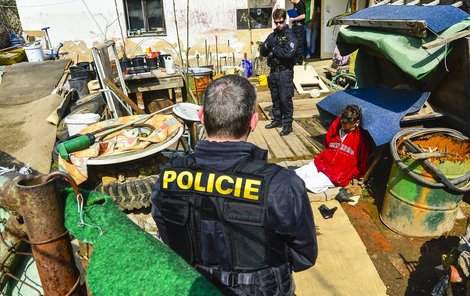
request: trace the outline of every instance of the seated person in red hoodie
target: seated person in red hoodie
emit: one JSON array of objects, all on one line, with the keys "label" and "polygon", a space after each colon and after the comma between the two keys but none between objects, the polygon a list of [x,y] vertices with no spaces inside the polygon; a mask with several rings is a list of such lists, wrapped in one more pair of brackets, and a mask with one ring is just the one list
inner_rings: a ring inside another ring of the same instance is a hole
[{"label": "seated person in red hoodie", "polygon": [[323,192],[329,187],[340,186],[344,187],[350,183],[351,179],[362,177],[368,169],[367,160],[371,151],[370,139],[367,133],[360,127],[361,121],[361,109],[356,105],[348,105],[342,110],[340,115],[335,119],[329,128],[326,136],[324,144],[326,148],[314,158],[312,162],[296,170],[296,172],[305,182],[307,189],[315,193]]}]

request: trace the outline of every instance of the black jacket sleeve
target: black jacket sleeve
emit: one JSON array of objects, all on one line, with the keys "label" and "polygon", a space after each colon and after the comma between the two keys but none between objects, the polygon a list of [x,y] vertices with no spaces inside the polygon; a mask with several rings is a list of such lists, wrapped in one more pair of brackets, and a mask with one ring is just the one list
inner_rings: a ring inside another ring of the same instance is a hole
[{"label": "black jacket sleeve", "polygon": [[267,38],[260,46],[260,55],[265,57],[270,55],[269,54],[273,51],[272,50],[275,45],[276,40],[275,39],[274,33],[271,33]]},{"label": "black jacket sleeve", "polygon": [[275,176],[271,182],[268,198],[268,214],[269,224],[275,231],[285,242],[287,246],[289,254],[289,260],[293,270],[297,272],[307,269],[315,264],[318,253],[318,249],[314,219],[307,193],[303,181],[293,171],[283,170]]}]

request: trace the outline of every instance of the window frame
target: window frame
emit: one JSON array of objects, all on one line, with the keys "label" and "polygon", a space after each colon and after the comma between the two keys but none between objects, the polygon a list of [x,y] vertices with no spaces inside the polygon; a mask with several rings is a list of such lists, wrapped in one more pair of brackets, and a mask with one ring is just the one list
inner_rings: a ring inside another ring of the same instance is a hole
[{"label": "window frame", "polygon": [[123,0],[123,4],[126,21],[126,27],[127,37],[131,37],[154,36],[166,36],[167,32],[166,28],[164,0],[153,0],[161,2],[162,18],[162,30],[160,31],[155,30],[150,32],[149,28],[149,24],[147,6],[147,1],[153,1],[151,0],[140,0],[142,8],[143,19],[144,27],[146,31],[143,32],[139,29],[135,30],[136,31],[131,31],[130,24],[129,9],[128,4],[128,0]]}]

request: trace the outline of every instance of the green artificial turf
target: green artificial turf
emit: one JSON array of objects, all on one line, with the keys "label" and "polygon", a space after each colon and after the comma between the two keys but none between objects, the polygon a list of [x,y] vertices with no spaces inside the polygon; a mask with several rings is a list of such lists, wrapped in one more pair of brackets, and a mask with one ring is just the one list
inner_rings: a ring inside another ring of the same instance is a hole
[{"label": "green artificial turf", "polygon": [[[87,284],[93,296],[114,295],[220,295],[219,291],[209,282],[167,246],[141,229],[131,221],[117,208],[109,197],[100,193],[82,191],[85,200],[84,211],[84,222],[90,225],[79,226],[79,217],[75,195],[70,188],[63,192],[67,195],[65,212],[66,228],[80,241],[92,244],[94,248],[87,270]],[[97,227],[102,228],[102,235]]]}]

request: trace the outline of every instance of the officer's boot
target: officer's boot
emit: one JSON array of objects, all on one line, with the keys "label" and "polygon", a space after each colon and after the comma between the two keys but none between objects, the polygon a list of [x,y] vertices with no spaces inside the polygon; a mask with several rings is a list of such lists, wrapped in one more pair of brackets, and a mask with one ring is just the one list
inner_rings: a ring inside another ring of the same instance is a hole
[{"label": "officer's boot", "polygon": [[282,131],[280,132],[280,136],[285,136],[289,134],[293,131],[292,126],[292,124],[286,124],[288,125],[284,125]]},{"label": "officer's boot", "polygon": [[270,129],[282,126],[282,122],[281,121],[277,121],[273,120],[271,123],[265,126],[266,129]]}]

